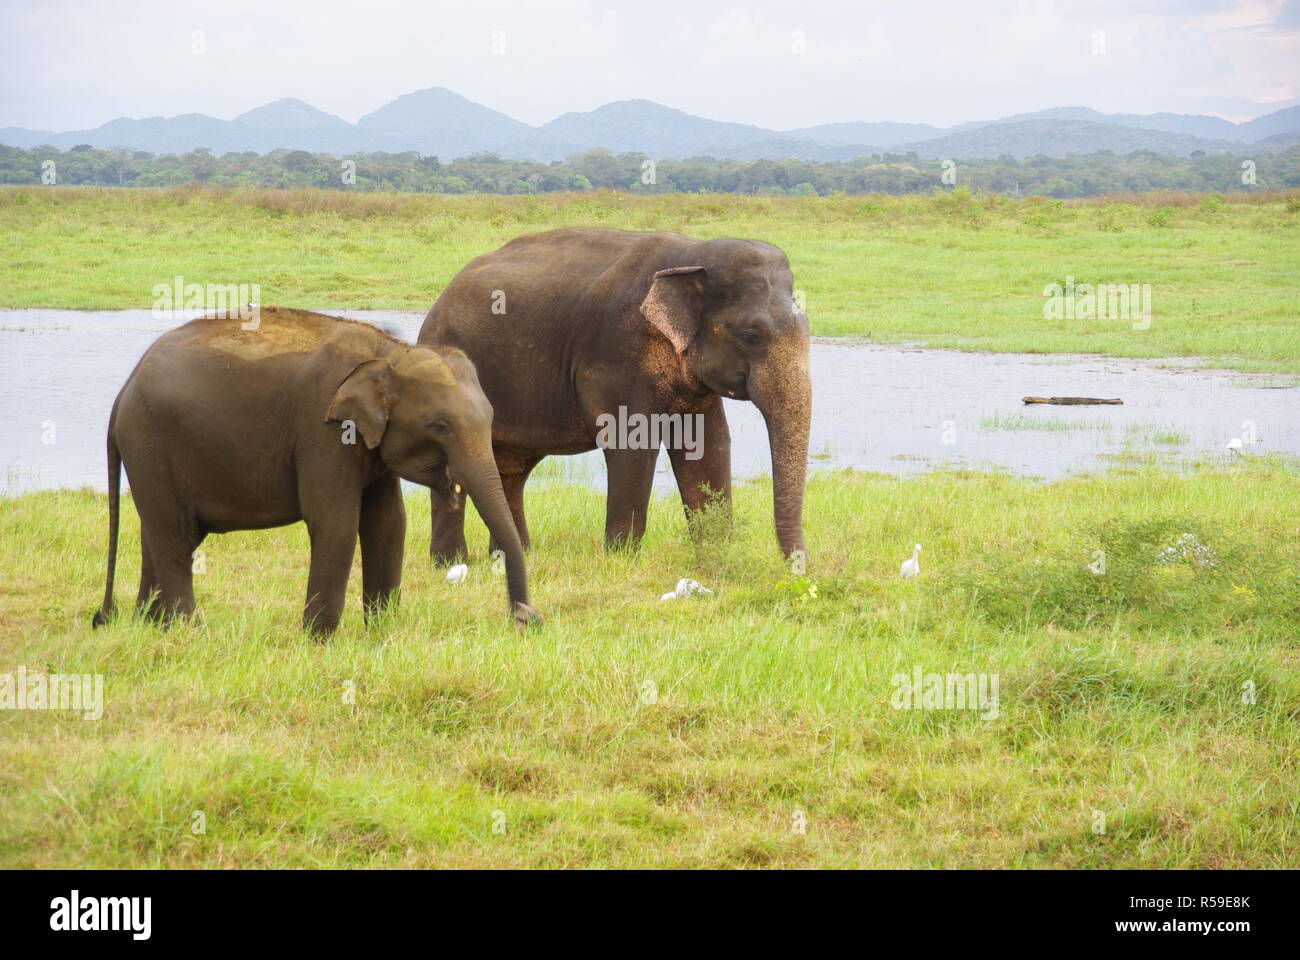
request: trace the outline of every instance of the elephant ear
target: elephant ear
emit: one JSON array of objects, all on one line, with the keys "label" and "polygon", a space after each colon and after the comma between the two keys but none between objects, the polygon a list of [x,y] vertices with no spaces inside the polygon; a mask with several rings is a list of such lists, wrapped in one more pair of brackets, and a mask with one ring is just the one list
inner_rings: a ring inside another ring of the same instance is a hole
[{"label": "elephant ear", "polygon": [[393,402],[392,366],[383,358],[374,358],[360,363],[354,367],[335,392],[325,418],[326,422],[350,420],[355,424],[369,450],[378,446],[384,436]]},{"label": "elephant ear", "polygon": [[664,269],[655,273],[650,289],[639,308],[652,327],[668,339],[679,356],[683,355],[697,334],[700,318],[702,291],[700,282],[706,271],[702,265]]}]

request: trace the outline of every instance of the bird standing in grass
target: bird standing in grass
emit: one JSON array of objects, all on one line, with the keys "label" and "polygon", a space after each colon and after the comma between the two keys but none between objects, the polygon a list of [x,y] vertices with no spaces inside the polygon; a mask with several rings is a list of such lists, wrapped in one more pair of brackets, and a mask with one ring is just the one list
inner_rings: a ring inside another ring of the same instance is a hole
[{"label": "bird standing in grass", "polygon": [[914,578],[919,575],[920,571],[919,562],[919,554],[922,548],[920,544],[915,544],[913,555],[902,563],[900,569],[900,576],[905,580]]},{"label": "bird standing in grass", "polygon": [[447,571],[446,580],[453,585],[460,585],[466,580],[468,572],[468,565],[463,563],[461,564],[456,564]]},{"label": "bird standing in grass", "polygon": [[1232,438],[1227,442],[1226,446],[1229,452],[1241,456],[1243,444],[1241,438]]},{"label": "bird standing in grass", "polygon": [[662,594],[660,600],[670,600],[699,595],[711,595],[715,592],[697,581],[687,578],[682,578],[678,582],[674,591]]}]

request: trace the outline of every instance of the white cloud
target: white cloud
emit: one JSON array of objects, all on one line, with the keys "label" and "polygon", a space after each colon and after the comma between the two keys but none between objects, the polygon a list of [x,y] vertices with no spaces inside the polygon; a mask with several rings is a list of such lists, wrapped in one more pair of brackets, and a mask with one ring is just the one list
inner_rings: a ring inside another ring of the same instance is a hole
[{"label": "white cloud", "polygon": [[[302,0],[226,0],[219,5],[175,1],[7,0],[0,12],[0,124],[57,129],[92,127],[115,117],[201,112],[227,118],[284,95],[297,97],[351,121],[407,91],[442,85],[532,124],[617,99],[645,98],[718,119],[784,128],[844,120],[907,120],[946,124],[1062,105],[1140,112],[1170,109],[1211,112],[1236,103],[1239,117],[1300,94],[1300,4],[1295,0],[1005,0],[979,5],[956,1],[919,4],[710,0],[488,0],[484,3]],[[191,53],[191,34],[206,30],[207,54]],[[1092,53],[1093,30],[1105,31],[1106,54]],[[492,53],[493,30],[504,32],[505,56]]]}]

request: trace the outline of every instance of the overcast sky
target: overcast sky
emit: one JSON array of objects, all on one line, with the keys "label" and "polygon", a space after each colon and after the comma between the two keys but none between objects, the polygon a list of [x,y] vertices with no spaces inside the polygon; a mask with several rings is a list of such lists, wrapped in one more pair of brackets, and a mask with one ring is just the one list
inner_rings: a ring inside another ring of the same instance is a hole
[{"label": "overcast sky", "polygon": [[[0,0],[0,124],[61,131],[94,127],[110,119],[201,112],[226,119],[280,97],[297,97],[351,122],[405,92],[439,85],[531,124],[619,99],[645,98],[710,118],[784,129],[847,120],[919,121],[942,125],[1064,105],[1084,105],[1108,112],[1188,111],[1244,119],[1297,103],[1300,92],[1300,0],[1034,0],[771,2],[556,0],[291,0],[117,0]],[[203,31],[205,52],[196,54],[194,31]]]}]

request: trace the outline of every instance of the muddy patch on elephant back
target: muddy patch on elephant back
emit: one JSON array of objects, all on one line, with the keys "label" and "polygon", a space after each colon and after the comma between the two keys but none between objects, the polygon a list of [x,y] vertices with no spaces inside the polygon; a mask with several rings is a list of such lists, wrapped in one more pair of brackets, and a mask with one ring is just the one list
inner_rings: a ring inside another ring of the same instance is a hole
[{"label": "muddy patch on elephant back", "polygon": [[245,325],[255,321],[223,317],[205,317],[203,322],[219,325],[207,338],[208,345],[216,350],[248,360],[257,360],[288,353],[306,353],[318,348],[333,318],[302,311],[268,307],[259,310],[255,328],[246,330]]}]

